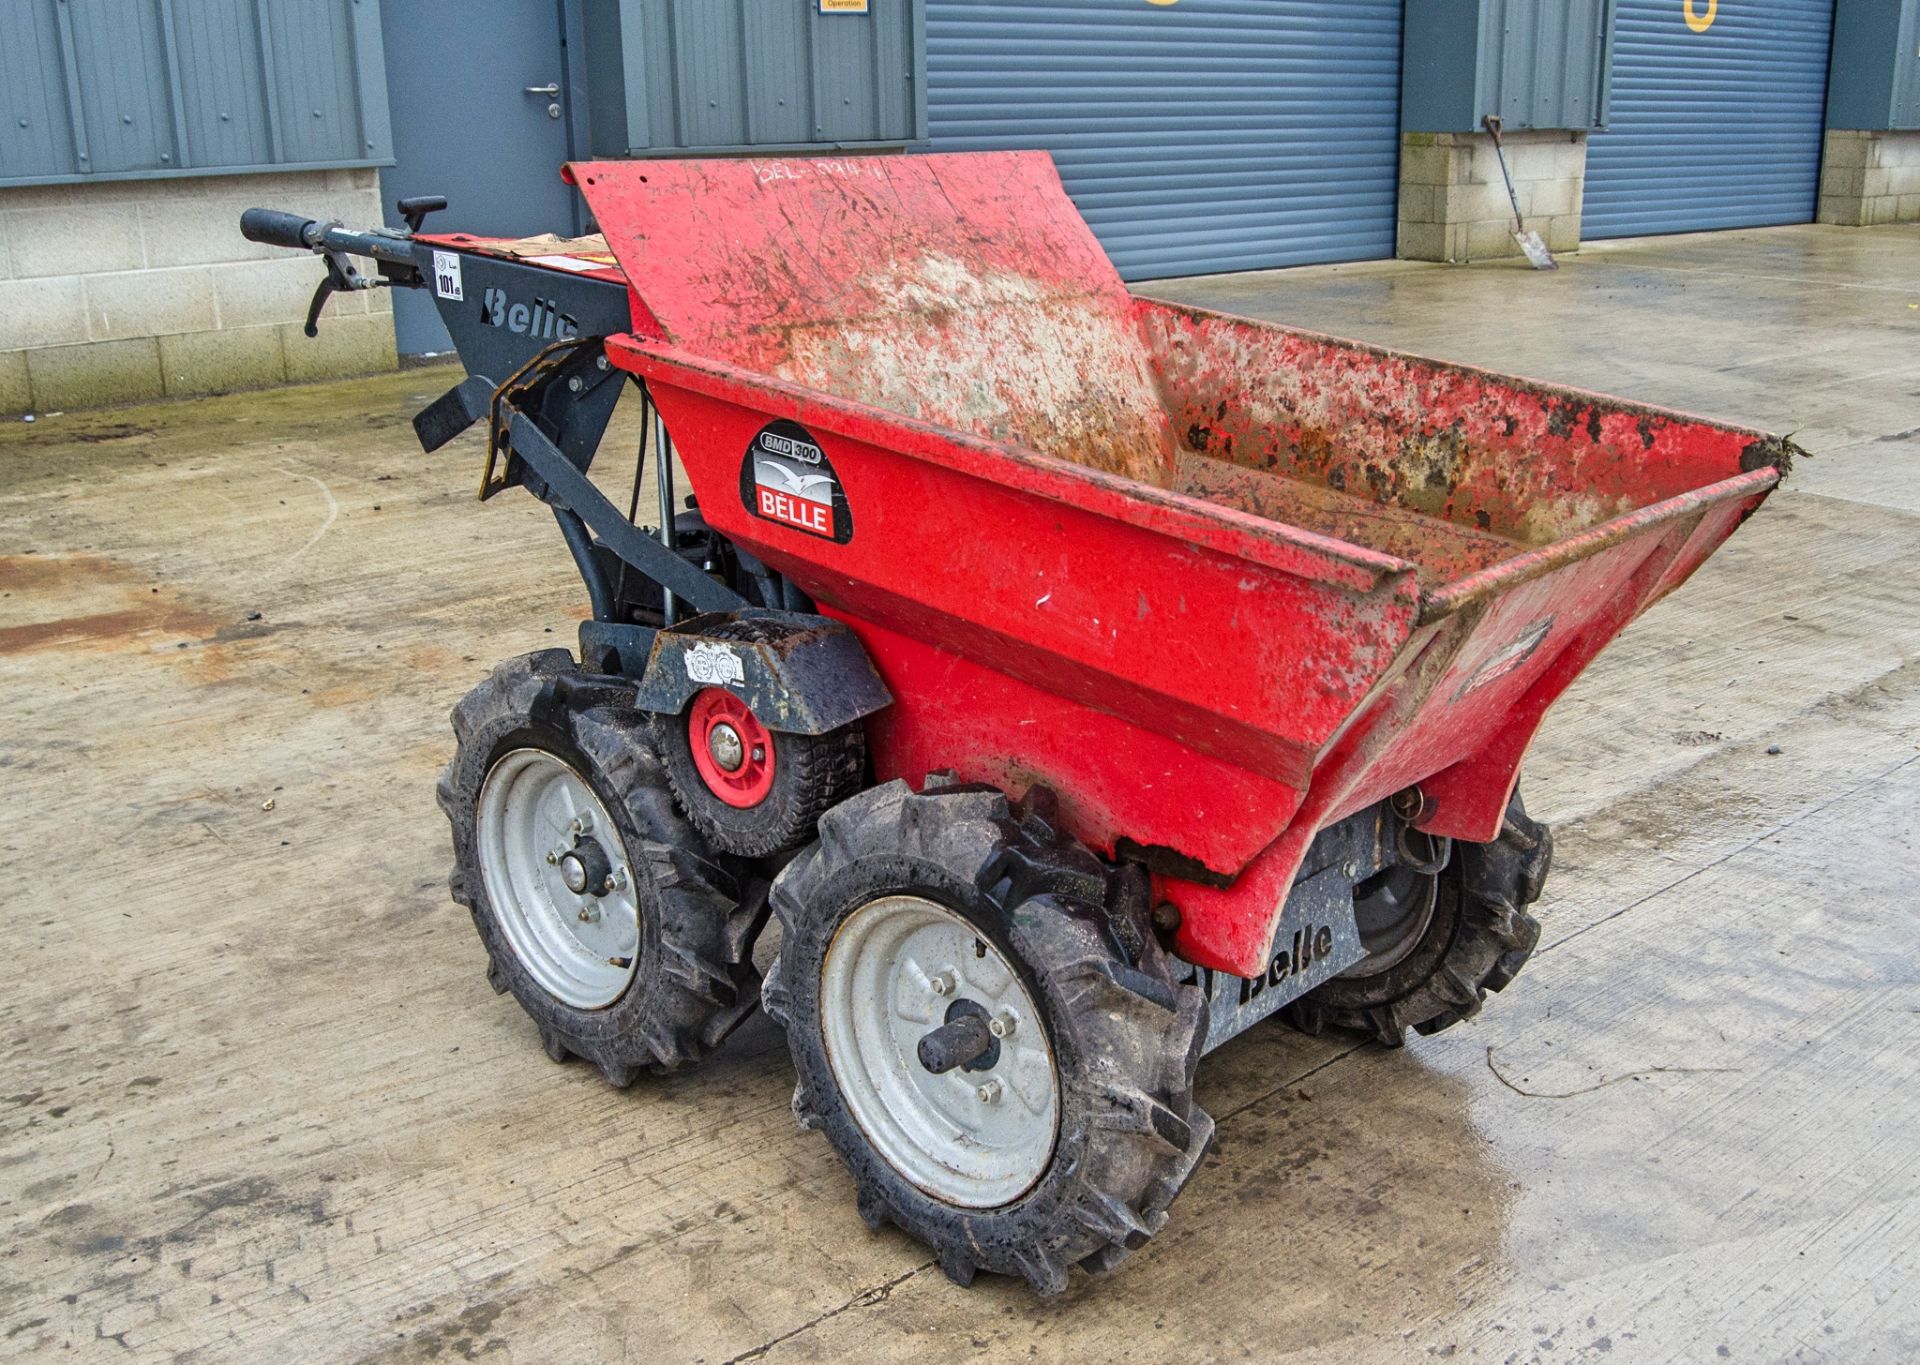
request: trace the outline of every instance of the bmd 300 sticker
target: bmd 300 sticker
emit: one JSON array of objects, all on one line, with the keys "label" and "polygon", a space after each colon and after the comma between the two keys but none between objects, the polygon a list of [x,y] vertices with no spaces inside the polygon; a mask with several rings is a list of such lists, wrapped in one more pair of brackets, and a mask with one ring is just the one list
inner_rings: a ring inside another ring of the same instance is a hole
[{"label": "bmd 300 sticker", "polygon": [[761,429],[748,448],[741,468],[740,489],[742,500],[752,514],[843,545],[852,538],[853,522],[845,494],[823,449],[800,424],[780,419]]}]

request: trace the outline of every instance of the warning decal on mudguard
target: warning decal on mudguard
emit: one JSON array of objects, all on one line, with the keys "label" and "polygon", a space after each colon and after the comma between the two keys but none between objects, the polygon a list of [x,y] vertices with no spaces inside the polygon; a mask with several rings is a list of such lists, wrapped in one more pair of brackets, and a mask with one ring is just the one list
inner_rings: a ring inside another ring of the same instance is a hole
[{"label": "warning decal on mudguard", "polygon": [[740,487],[742,500],[752,514],[840,544],[850,541],[853,531],[852,514],[835,472],[823,449],[804,428],[792,421],[778,420],[764,427],[752,441],[741,464]]}]

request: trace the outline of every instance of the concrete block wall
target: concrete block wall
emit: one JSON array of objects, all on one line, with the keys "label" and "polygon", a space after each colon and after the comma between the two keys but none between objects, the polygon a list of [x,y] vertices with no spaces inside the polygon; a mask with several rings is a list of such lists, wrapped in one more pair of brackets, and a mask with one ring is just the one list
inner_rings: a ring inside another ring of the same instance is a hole
[{"label": "concrete block wall", "polygon": [[241,210],[260,204],[370,226],[382,218],[374,171],[325,171],[0,188],[0,413],[55,410],[266,386],[392,369],[396,365],[390,298],[384,290],[333,296],[315,340],[301,333],[308,301],[323,272],[318,259],[248,242],[237,231]]},{"label": "concrete block wall", "polygon": [[[1483,133],[1407,133],[1402,133],[1397,256],[1403,259],[1461,262],[1522,254],[1511,237],[1513,213],[1491,138]],[[1527,226],[1539,232],[1553,252],[1573,252],[1579,247],[1587,136],[1582,132],[1520,131],[1504,134],[1507,162]]]},{"label": "concrete block wall", "polygon": [[1816,221],[1847,226],[1868,226],[1901,222],[1920,222],[1920,131],[1866,131],[1831,129],[1826,132]]}]

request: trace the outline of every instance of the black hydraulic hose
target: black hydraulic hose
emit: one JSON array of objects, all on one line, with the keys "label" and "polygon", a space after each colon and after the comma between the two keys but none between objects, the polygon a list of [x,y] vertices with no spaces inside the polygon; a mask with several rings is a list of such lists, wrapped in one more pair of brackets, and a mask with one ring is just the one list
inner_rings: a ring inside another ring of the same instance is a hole
[{"label": "black hydraulic hose", "polygon": [[591,533],[578,514],[566,508],[554,507],[553,512],[578,568],[587,590],[594,619],[603,622],[612,622],[616,619],[613,595],[602,567],[593,552]]}]

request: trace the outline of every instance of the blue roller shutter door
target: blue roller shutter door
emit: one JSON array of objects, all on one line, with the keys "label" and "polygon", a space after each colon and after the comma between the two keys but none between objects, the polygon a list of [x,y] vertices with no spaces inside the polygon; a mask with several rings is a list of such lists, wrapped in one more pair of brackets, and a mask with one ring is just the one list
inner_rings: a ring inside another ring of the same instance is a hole
[{"label": "blue roller shutter door", "polygon": [[1807,222],[1815,215],[1834,0],[1625,0],[1618,0],[1608,129],[1589,141],[1582,229],[1586,239]]},{"label": "blue roller shutter door", "polygon": [[1401,0],[1188,0],[1162,5],[1142,0],[928,0],[928,130],[934,150],[1043,148],[1053,153],[1068,190],[1124,276],[1135,279],[1393,256],[1395,248]]}]

